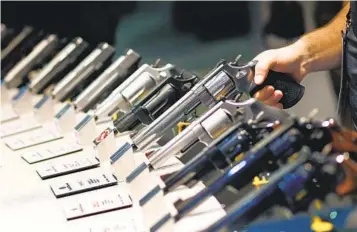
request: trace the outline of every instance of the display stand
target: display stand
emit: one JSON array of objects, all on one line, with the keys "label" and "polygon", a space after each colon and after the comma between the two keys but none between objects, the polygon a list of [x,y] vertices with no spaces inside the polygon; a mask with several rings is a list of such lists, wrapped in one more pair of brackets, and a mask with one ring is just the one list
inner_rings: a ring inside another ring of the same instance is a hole
[{"label": "display stand", "polygon": [[96,131],[96,125],[95,121],[94,116],[93,114],[86,114],[82,120],[74,127],[74,133],[77,143],[81,145],[87,145],[92,143],[93,141],[93,135],[97,134]]},{"label": "display stand", "polygon": [[52,121],[54,116],[54,101],[50,96],[46,95],[44,95],[41,99],[41,100],[36,103],[34,107],[34,112],[36,120],[40,122],[45,122]]},{"label": "display stand", "polygon": [[32,101],[32,95],[27,87],[23,87],[23,88],[19,90],[19,91],[12,99],[12,105],[15,112],[20,115],[25,113],[32,112],[33,108]]},{"label": "display stand", "polygon": [[63,133],[72,132],[74,127],[76,126],[76,115],[75,110],[73,105],[69,103],[66,103],[58,112],[55,116],[55,123],[57,127],[57,129]]},{"label": "display stand", "polygon": [[114,154],[116,147],[114,133],[113,128],[109,127],[103,131],[95,138],[93,142],[94,144],[94,148],[95,156],[102,162],[109,162],[110,158],[111,155]]}]

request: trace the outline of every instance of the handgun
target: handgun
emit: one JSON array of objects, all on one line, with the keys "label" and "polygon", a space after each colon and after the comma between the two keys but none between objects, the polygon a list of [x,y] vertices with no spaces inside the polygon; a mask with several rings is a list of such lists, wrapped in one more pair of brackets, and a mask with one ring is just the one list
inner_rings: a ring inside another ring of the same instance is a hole
[{"label": "handgun", "polygon": [[233,101],[221,101],[197,119],[182,132],[176,136],[150,157],[150,164],[154,169],[161,166],[171,157],[178,154],[183,153],[195,144],[195,143],[200,142],[207,146],[220,135],[236,123],[241,122],[247,122],[251,120],[262,120],[261,117],[264,117],[264,121],[268,122],[281,121],[288,117],[288,114],[283,111],[273,109],[273,108],[265,105],[255,99],[252,98],[246,101],[237,103]]},{"label": "handgun", "polygon": [[[175,137],[150,157],[150,164],[154,169],[161,166],[171,157],[183,152],[199,140],[208,146],[226,130],[236,124],[235,129],[241,132],[240,128],[244,128],[244,124],[254,121],[256,123],[273,123],[277,121],[283,121],[289,117],[287,113],[283,111],[264,104],[252,98],[246,101],[237,103],[230,101],[222,101],[212,108],[202,116],[197,119],[182,132]],[[235,156],[241,153],[243,146],[248,146],[248,136],[247,131],[242,137],[236,138],[237,132],[235,132],[229,142],[222,143],[224,155],[222,155],[223,162],[232,162]],[[195,176],[191,165],[188,170],[184,167],[174,179],[169,180],[169,186],[166,186],[165,192],[178,182],[189,181],[188,179]],[[212,159],[216,159],[216,165],[223,166],[218,163],[221,153],[215,149],[216,154],[211,153],[206,156],[197,158],[194,162],[201,170],[210,167],[209,162]],[[155,188],[142,198],[143,199],[158,188],[154,187]]]},{"label": "handgun", "polygon": [[94,81],[80,94],[78,96],[74,102],[74,105],[78,111],[86,111],[94,107],[97,102],[105,98],[118,86],[129,76],[136,70],[139,62],[141,58],[140,55],[130,48],[125,55],[121,56],[115,61]]},{"label": "handgun", "polygon": [[[348,178],[351,174],[345,172],[341,167],[341,163],[350,163],[356,167],[357,164],[347,156],[341,154],[329,155],[318,152],[310,153],[307,148],[305,152],[304,149],[299,153],[297,159],[283,166],[269,177],[267,182],[258,188],[251,191],[241,199],[227,209],[227,215],[216,222],[203,231],[206,232],[220,231],[226,228],[237,230],[247,226],[252,222],[267,209],[274,205],[285,206],[293,213],[308,209],[309,204],[315,199],[324,200],[329,193],[336,192],[336,185],[339,186],[344,179]],[[357,174],[357,170],[354,170],[354,178]]]},{"label": "handgun", "polygon": [[263,125],[252,123],[239,122],[216,139],[209,146],[205,148],[185,165],[182,169],[177,172],[170,175],[164,180],[165,186],[163,190],[165,194],[181,185],[193,186],[192,182],[201,178],[213,170],[224,170],[230,165],[232,165],[236,157],[244,152],[248,151],[250,147],[254,145],[268,134],[272,132],[275,126],[275,123],[270,123]]},{"label": "handgun", "polygon": [[[298,153],[298,159],[285,165],[275,172],[269,177],[268,182],[257,189],[254,189],[227,209],[227,214],[209,227],[203,230],[206,232],[220,231],[228,227],[238,229],[242,229],[242,226],[248,226],[253,221],[255,217],[263,212],[270,206],[277,203],[277,201],[286,201],[291,204],[295,201],[294,196],[306,188],[307,182],[311,181],[315,174],[319,169],[311,159],[309,160],[311,155],[309,149],[304,149]],[[318,156],[324,160],[325,158],[321,154]],[[259,207],[259,212],[257,211],[257,207]],[[317,163],[320,164],[321,161]]]},{"label": "handgun", "polygon": [[80,91],[88,85],[90,81],[94,78],[105,69],[108,65],[112,56],[114,55],[115,49],[107,43],[101,43],[81,62],[69,73],[56,85],[51,94],[53,98],[59,101],[63,101],[69,98],[72,98],[78,95]]},{"label": "handgun", "polygon": [[[287,160],[290,156],[299,151],[306,143],[309,138],[308,134],[316,136],[322,133],[313,133],[315,129],[309,122],[302,122],[290,116],[269,135],[264,139],[259,142],[239,160],[226,170],[224,174],[220,176],[207,185],[207,187],[194,196],[183,201],[179,201],[175,203],[177,211],[174,215],[168,216],[166,220],[168,221],[173,217],[175,221],[178,221],[194,209],[212,195],[219,192],[228,185],[231,185],[239,190],[244,186],[246,186],[253,177],[259,175],[262,171],[267,170],[270,172],[278,168],[276,161],[279,160]],[[320,137],[320,145],[325,145],[331,140]],[[157,224],[152,227],[157,229]]]},{"label": "handgun", "polygon": [[273,86],[283,92],[284,96],[280,101],[285,108],[289,108],[298,102],[301,98],[304,92],[304,87],[295,82],[289,75],[270,71],[265,83],[261,86],[257,86],[252,82],[254,75],[254,67],[258,61],[252,61],[245,65],[239,65],[237,61],[231,62],[222,61],[217,66],[178,101],[148,126],[139,131],[132,139],[134,148],[144,150],[163,136],[166,132],[194,110],[198,106],[202,104],[210,109],[219,101],[224,98],[231,99],[242,93],[248,93],[253,94],[261,88],[268,84]]},{"label": "handgun", "polygon": [[26,26],[13,38],[5,48],[1,50],[1,74],[2,78],[24,57],[29,54],[34,46],[41,41],[45,34],[43,31],[37,31],[31,27]]},{"label": "handgun", "polygon": [[[224,174],[216,179],[198,194],[184,201],[178,201],[176,204],[178,213],[174,216],[176,222],[189,213],[208,197],[220,191],[227,185],[231,185],[238,190],[247,185],[252,178],[265,170],[270,172],[275,171],[280,167],[275,162],[279,160],[285,163],[290,156],[301,150],[304,145],[308,146],[312,152],[324,150],[328,144],[332,144],[334,149],[339,147],[333,145],[337,137],[331,132],[339,131],[334,120],[327,120],[322,122],[318,121],[310,121],[303,118],[298,120],[293,118],[288,118],[276,129],[264,139],[259,142],[237,162],[232,166],[226,170]],[[349,149],[353,143],[343,138],[339,137],[339,141],[343,143],[343,147]],[[338,132],[339,136],[342,133]]]},{"label": "handgun", "polygon": [[53,34],[49,35],[35,46],[31,52],[24,58],[19,62],[8,72],[4,78],[4,82],[6,87],[11,88],[19,87],[23,82],[28,73],[32,70],[35,66],[40,64],[50,57],[49,56],[53,55],[60,43],[60,41],[56,35]]},{"label": "handgun", "polygon": [[152,122],[183,96],[185,94],[198,82],[198,77],[188,72],[183,70],[180,74],[176,75],[170,77],[160,84],[153,90],[143,99],[129,112],[121,116],[114,120],[114,125],[116,129],[120,132],[131,131],[138,127],[139,124],[148,125]]},{"label": "handgun", "polygon": [[77,38],[75,38],[67,45],[57,54],[55,56],[35,77],[29,84],[29,88],[31,92],[37,94],[46,89],[49,85],[53,83],[57,83],[64,75],[74,68],[75,64],[82,58],[85,52],[88,47],[88,43],[78,36]]},{"label": "handgun", "polygon": [[138,69],[128,78],[109,95],[98,107],[95,112],[95,118],[101,118],[111,116],[118,111],[125,113],[129,112],[131,108],[144,98],[158,85],[164,81],[168,78],[176,74],[177,72],[174,65],[168,64],[162,67],[157,67],[157,65],[152,65],[144,64]]}]

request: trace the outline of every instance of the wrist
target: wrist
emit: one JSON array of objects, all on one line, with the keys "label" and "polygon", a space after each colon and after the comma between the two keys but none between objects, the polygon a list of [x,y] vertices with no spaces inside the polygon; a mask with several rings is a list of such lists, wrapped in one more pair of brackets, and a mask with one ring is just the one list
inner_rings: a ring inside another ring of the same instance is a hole
[{"label": "wrist", "polygon": [[295,58],[297,67],[302,78],[306,76],[308,74],[314,71],[313,62],[315,60],[314,55],[310,52],[308,44],[303,38],[301,38],[291,45],[291,52],[296,56]]}]

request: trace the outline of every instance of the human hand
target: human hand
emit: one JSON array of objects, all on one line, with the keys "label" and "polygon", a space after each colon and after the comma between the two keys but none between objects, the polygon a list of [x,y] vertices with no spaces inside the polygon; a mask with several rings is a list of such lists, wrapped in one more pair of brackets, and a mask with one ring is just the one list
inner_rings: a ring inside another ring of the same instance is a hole
[{"label": "human hand", "polygon": [[[256,65],[255,70],[254,82],[258,85],[262,84],[267,77],[269,70],[272,70],[278,72],[290,74],[299,84],[307,74],[306,70],[302,64],[303,57],[302,52],[298,45],[294,44],[289,46],[278,49],[274,49],[265,51],[261,53],[253,59],[259,61]],[[254,97],[258,100],[268,105],[271,105],[282,109],[284,107],[279,102],[283,96],[283,93],[279,90],[275,90],[273,86],[266,86],[255,94]]]}]

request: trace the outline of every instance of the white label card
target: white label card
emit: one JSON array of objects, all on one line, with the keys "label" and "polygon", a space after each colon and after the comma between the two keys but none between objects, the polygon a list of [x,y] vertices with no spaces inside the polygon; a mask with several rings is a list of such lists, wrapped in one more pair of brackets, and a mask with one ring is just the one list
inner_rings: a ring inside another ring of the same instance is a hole
[{"label": "white label card", "polygon": [[113,194],[96,198],[88,199],[84,199],[79,202],[74,203],[66,205],[64,209],[67,220],[69,220],[83,217],[97,214],[107,212],[124,208],[131,207],[132,205],[132,201],[127,193],[116,193],[118,194]]},{"label": "white label card", "polygon": [[99,173],[101,174],[92,174],[89,176],[85,178],[74,180],[72,179],[67,182],[51,184],[51,189],[56,197],[58,198],[72,195],[101,188],[111,186],[117,184],[117,180],[115,176],[112,174]]},{"label": "white label card", "polygon": [[102,226],[91,227],[87,230],[84,231],[89,232],[137,232],[137,231],[134,225],[134,221],[133,220],[130,224],[129,222],[120,224],[118,223],[114,223],[110,225]]},{"label": "white label card", "polygon": [[43,161],[61,156],[69,154],[83,150],[82,149],[82,147],[78,144],[74,142],[68,142],[54,146],[50,146],[47,148],[39,149],[35,151],[31,151],[25,152],[22,154],[22,158],[30,164],[31,164]]},{"label": "white label card", "polygon": [[44,143],[63,138],[63,136],[57,130],[51,129],[45,129],[41,130],[37,130],[32,133],[28,133],[4,139],[5,144],[13,150],[17,150],[36,145]]},{"label": "white label card", "polygon": [[28,117],[30,118],[22,119],[6,123],[1,126],[0,131],[0,135],[2,138],[7,136],[14,135],[20,133],[38,128],[42,127],[41,126],[35,119],[34,117]]},{"label": "white label card", "polygon": [[41,166],[36,169],[37,172],[42,179],[46,179],[64,175],[76,172],[85,170],[96,167],[100,165],[100,163],[98,159],[94,157],[90,158],[84,158],[83,156],[83,158],[68,160],[54,163],[41,165]]}]

